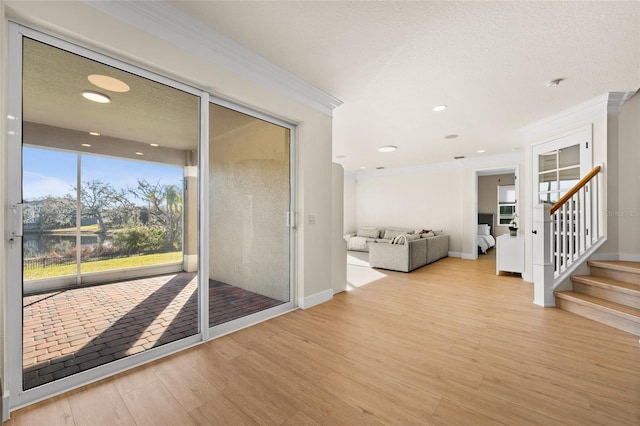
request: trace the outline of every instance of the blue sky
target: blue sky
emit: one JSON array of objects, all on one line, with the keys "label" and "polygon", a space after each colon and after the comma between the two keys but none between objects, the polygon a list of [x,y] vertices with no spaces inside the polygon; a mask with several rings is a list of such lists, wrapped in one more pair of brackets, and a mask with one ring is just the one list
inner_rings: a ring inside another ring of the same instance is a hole
[{"label": "blue sky", "polygon": [[[48,196],[63,196],[70,193],[71,189],[76,186],[77,157],[76,153],[28,147],[23,148],[23,200],[31,200]],[[142,161],[122,160],[82,154],[82,181],[99,180],[107,182],[117,189],[136,188],[138,178],[145,178],[149,183],[174,184],[181,186],[182,174],[182,167],[166,166]]]}]

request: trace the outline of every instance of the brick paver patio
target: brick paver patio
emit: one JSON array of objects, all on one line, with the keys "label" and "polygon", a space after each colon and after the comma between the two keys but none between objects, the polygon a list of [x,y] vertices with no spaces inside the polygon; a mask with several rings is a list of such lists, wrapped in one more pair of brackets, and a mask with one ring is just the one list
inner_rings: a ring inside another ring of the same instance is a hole
[{"label": "brick paver patio", "polygon": [[[173,274],[27,296],[23,298],[23,366],[24,388],[27,389],[183,338],[197,333],[197,278],[194,272]],[[284,303],[279,301],[223,283],[209,280],[210,309],[209,317],[210,327]]]}]

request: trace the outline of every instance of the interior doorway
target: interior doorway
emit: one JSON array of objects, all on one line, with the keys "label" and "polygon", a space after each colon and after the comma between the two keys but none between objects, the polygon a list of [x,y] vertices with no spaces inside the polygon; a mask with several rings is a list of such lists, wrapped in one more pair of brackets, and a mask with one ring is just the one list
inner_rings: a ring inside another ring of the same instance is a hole
[{"label": "interior doorway", "polygon": [[475,174],[476,193],[475,212],[476,210],[475,234],[476,259],[488,260],[495,264],[497,239],[498,237],[512,233],[512,229],[518,227],[520,222],[519,207],[519,182],[518,178],[519,166],[508,166],[494,169],[477,170]]}]

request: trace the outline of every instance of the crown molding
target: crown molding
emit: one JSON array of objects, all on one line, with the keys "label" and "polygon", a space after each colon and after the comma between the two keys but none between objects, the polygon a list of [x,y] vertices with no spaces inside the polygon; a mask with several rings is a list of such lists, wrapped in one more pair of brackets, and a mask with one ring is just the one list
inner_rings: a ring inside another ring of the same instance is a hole
[{"label": "crown molding", "polygon": [[242,76],[263,86],[329,116],[333,115],[333,109],[342,104],[340,100],[326,93],[268,60],[177,9],[164,1],[102,1],[80,0],[85,4],[97,10],[167,42],[208,62]]},{"label": "crown molding", "polygon": [[635,92],[610,92],[602,95],[579,104],[573,107],[521,128],[519,130],[525,142],[534,142],[544,137],[566,129],[581,123],[587,122],[599,117],[619,114],[620,107],[629,99],[632,97]]}]

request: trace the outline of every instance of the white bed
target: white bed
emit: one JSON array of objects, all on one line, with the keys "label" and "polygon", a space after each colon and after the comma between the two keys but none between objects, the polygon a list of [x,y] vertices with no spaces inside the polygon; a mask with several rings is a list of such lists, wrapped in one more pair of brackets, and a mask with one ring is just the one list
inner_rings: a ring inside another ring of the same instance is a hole
[{"label": "white bed", "polygon": [[493,236],[489,235],[480,235],[479,233],[478,238],[478,247],[482,254],[486,254],[487,250],[495,246],[496,241],[495,240]]},{"label": "white bed", "polygon": [[478,216],[478,234],[477,239],[478,249],[481,254],[486,254],[489,249],[495,246],[496,242],[492,234],[493,226],[493,222],[494,214],[487,214],[479,213]]}]

